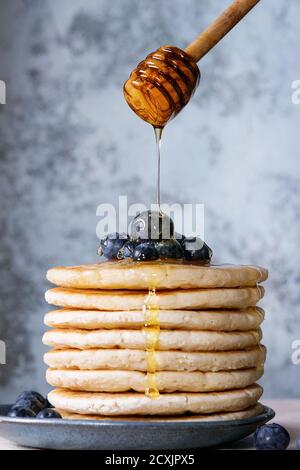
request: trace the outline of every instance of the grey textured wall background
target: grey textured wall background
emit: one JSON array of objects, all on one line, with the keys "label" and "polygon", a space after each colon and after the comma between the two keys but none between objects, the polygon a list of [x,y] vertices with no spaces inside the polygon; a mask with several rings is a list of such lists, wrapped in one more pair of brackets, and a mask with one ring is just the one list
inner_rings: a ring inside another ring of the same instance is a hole
[{"label": "grey textured wall background", "polygon": [[[140,201],[151,202],[154,189],[154,145],[151,128],[135,117],[123,100],[122,83],[139,60],[160,45],[169,43],[184,47],[230,0],[151,0],[10,0],[0,4],[0,78],[7,82],[7,104],[0,106],[0,196],[1,200],[0,281],[0,338],[7,343],[7,365],[0,365],[0,398],[3,403],[20,390],[30,387],[46,391],[41,340],[44,329],[42,317],[48,309],[42,297],[46,289],[45,272],[50,265],[94,262],[97,241],[95,234],[97,205],[102,202],[116,202],[119,194],[128,194],[130,202]],[[265,0],[201,63],[202,83],[190,105],[165,131],[162,168],[163,201],[168,202],[204,202],[206,209],[206,238],[216,254],[215,261],[262,264],[270,269],[270,279],[266,285],[267,294],[262,304],[268,312],[264,327],[264,342],[269,350],[266,373],[262,382],[268,396],[299,396],[299,368],[291,363],[291,342],[300,337],[300,288],[299,129],[300,107],[291,103],[291,82],[300,78],[299,49],[300,2],[296,0]]]}]

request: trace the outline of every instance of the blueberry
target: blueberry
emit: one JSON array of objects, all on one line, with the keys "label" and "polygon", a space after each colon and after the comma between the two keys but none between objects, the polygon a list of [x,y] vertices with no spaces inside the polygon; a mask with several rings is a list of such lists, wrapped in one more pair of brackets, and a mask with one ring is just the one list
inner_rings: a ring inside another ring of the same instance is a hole
[{"label": "blueberry", "polygon": [[300,437],[296,439],[296,449],[299,450],[300,450]]},{"label": "blueberry", "polygon": [[43,404],[46,404],[46,398],[45,398],[39,393],[35,391],[31,390],[25,390],[27,391],[23,391],[17,398],[16,401],[17,401],[24,398],[29,399],[34,398],[40,401],[42,405]]},{"label": "blueberry", "polygon": [[31,398],[24,398],[18,399],[12,407],[12,409],[19,408],[26,408],[30,409],[36,414],[44,408],[39,400],[36,399],[38,398],[33,397]]},{"label": "blueberry", "polygon": [[156,244],[156,248],[159,258],[165,258],[182,259],[184,256],[183,250],[180,244],[177,240],[173,239],[169,239],[171,240],[164,240]]},{"label": "blueberry", "polygon": [[38,400],[41,404],[45,404],[47,400],[44,396],[37,392],[32,390],[28,390],[24,391],[20,394],[18,396],[16,400],[17,401],[23,399],[30,399],[34,398]]},{"label": "blueberry", "polygon": [[53,408],[46,408],[44,409],[38,413],[37,418],[40,419],[60,419],[63,417]]},{"label": "blueberry", "polygon": [[133,240],[152,240],[156,241],[169,239],[173,237],[174,233],[174,224],[171,218],[165,214],[161,212],[157,211],[152,211],[148,210],[140,213],[135,218],[132,223],[131,228],[131,236]]},{"label": "blueberry", "polygon": [[175,232],[174,235],[174,237],[180,244],[182,246],[185,239],[186,239],[185,235],[181,234],[182,233]]},{"label": "blueberry", "polygon": [[126,241],[122,248],[119,251],[117,257],[118,259],[131,258],[132,258],[136,243],[130,240],[128,241]]},{"label": "blueberry", "polygon": [[31,417],[31,418],[36,416],[36,413],[31,409],[26,407],[20,406],[14,406],[9,410],[8,415],[10,417]]},{"label": "blueberry", "polygon": [[100,256],[103,255],[107,258],[110,259],[117,259],[118,253],[128,239],[128,235],[124,234],[114,233],[109,235],[108,235],[100,241],[100,245],[98,249],[98,253]]},{"label": "blueberry", "polygon": [[212,251],[210,247],[203,241],[199,238],[195,237],[188,237],[183,240],[182,245],[184,251],[184,255],[187,260],[197,260],[210,261],[212,255]]},{"label": "blueberry", "polygon": [[254,442],[256,449],[261,450],[284,450],[288,447],[290,440],[289,434],[285,428],[278,424],[272,423],[257,428],[254,434]]},{"label": "blueberry", "polygon": [[33,391],[29,390],[31,391],[25,391],[20,394],[17,398],[14,406],[19,407],[19,406],[27,408],[31,408],[35,413],[37,413],[42,409],[46,407],[47,403],[47,399],[37,392]]},{"label": "blueberry", "polygon": [[135,248],[133,254],[133,260],[136,261],[149,261],[158,259],[158,254],[154,243],[150,241],[149,241],[138,244]]}]

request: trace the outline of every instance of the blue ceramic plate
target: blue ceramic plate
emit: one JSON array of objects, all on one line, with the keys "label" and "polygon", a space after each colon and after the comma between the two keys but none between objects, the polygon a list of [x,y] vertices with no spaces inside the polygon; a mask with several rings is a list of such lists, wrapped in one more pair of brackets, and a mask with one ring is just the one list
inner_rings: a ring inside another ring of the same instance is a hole
[{"label": "blue ceramic plate", "polygon": [[265,406],[259,415],[244,419],[228,421],[210,421],[206,422],[194,420],[186,421],[182,420],[170,421],[157,420],[147,421],[140,420],[134,421],[103,420],[99,421],[93,420],[68,420],[60,419],[38,420],[31,418],[10,418],[6,416],[9,406],[0,406],[0,436],[22,446],[47,449],[116,450],[136,450],[185,449],[217,447],[239,440],[253,433],[257,427],[271,420],[276,415],[273,410]]}]

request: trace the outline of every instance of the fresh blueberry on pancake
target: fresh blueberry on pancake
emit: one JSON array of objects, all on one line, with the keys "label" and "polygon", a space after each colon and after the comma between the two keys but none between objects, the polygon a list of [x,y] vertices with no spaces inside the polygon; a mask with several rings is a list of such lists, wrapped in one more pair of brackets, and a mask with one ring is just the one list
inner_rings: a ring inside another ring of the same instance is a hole
[{"label": "fresh blueberry on pancake", "polygon": [[53,408],[46,408],[44,409],[38,413],[37,418],[40,419],[60,419],[63,417]]},{"label": "fresh blueberry on pancake", "polygon": [[174,238],[182,245],[185,239],[186,239],[185,235],[182,234],[178,232],[175,232],[174,234]]},{"label": "fresh blueberry on pancake", "polygon": [[197,237],[189,237],[184,239],[182,243],[185,258],[192,261],[195,260],[210,261],[213,253],[211,249],[204,241]]},{"label": "fresh blueberry on pancake", "polygon": [[121,234],[120,235],[118,232],[111,234],[108,235],[100,241],[100,245],[98,249],[98,253],[100,256],[104,256],[109,259],[117,259],[118,255],[119,252],[128,239],[128,235],[123,233]]},{"label": "fresh blueberry on pancake", "polygon": [[132,223],[131,228],[131,236],[133,240],[150,240],[155,241],[166,240],[172,238],[174,234],[174,224],[171,218],[165,214],[161,212],[157,211],[152,211],[148,210],[140,213],[135,218]]},{"label": "fresh blueberry on pancake", "polygon": [[286,450],[290,442],[290,436],[286,429],[280,425],[275,423],[264,425],[256,429],[254,436],[254,441],[256,449],[261,450]]},{"label": "fresh blueberry on pancake", "polygon": [[118,259],[131,258],[133,257],[133,253],[137,243],[131,240],[127,240],[129,241],[126,241],[122,248],[119,251],[117,257]]},{"label": "fresh blueberry on pancake", "polygon": [[156,245],[156,249],[158,253],[159,258],[164,259],[168,258],[177,259],[182,259],[184,256],[183,250],[180,244],[177,240],[173,239],[168,239],[170,240],[163,240],[157,243]]},{"label": "fresh blueberry on pancake", "polygon": [[150,241],[146,241],[146,242],[141,243],[135,247],[133,254],[133,260],[136,261],[150,261],[158,259],[158,253],[155,246],[154,242]]}]

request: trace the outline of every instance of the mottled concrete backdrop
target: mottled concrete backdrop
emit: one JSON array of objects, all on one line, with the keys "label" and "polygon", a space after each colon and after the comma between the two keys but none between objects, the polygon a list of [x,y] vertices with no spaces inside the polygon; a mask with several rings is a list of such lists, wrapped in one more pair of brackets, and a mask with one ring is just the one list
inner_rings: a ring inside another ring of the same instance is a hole
[{"label": "mottled concrete backdrop", "polygon": [[[48,309],[42,297],[46,288],[45,273],[49,266],[96,261],[96,206],[102,202],[115,202],[119,194],[128,194],[130,201],[151,202],[154,190],[154,143],[151,129],[135,117],[123,100],[122,83],[139,60],[160,45],[169,43],[183,47],[228,4],[229,0],[31,0],[6,0],[0,5],[0,78],[7,82],[7,105],[0,105],[0,179],[1,216],[0,265],[0,338],[7,343],[7,365],[0,365],[1,402],[8,401],[19,390],[30,387],[46,391],[41,340],[44,329],[42,316]],[[166,129],[162,165],[163,200],[167,202],[204,202],[206,209],[206,238],[216,254],[215,260],[236,263],[260,263],[271,270],[263,305],[268,312],[264,327],[264,341],[270,351],[264,381],[267,396],[300,396],[299,385],[300,367],[291,363],[292,341],[300,338],[300,282],[299,131],[300,107],[291,103],[291,82],[300,78],[299,54],[300,0],[264,0],[201,64],[202,82],[190,106]]]}]

